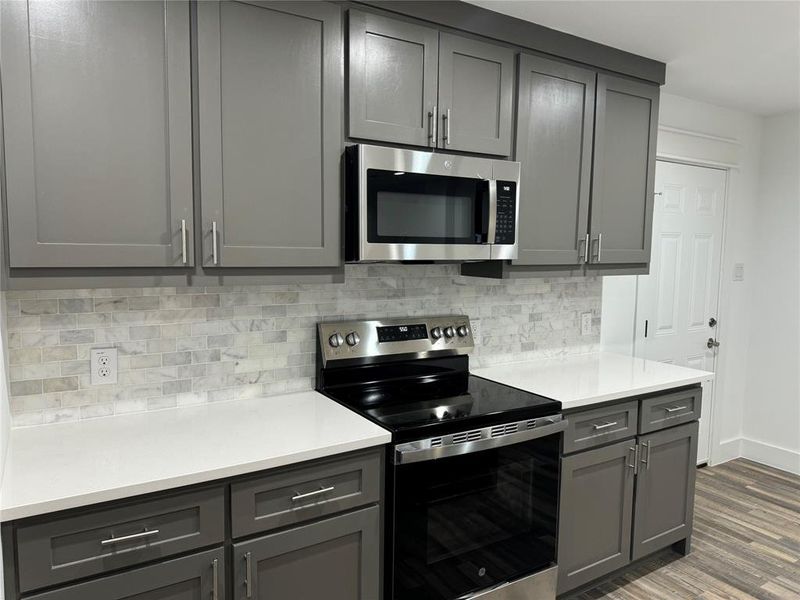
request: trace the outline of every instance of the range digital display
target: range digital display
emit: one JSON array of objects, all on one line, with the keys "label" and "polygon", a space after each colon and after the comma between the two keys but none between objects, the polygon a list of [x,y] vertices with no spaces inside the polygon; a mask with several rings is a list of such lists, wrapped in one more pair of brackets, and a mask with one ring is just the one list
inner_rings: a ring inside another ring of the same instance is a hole
[{"label": "range digital display", "polygon": [[427,325],[423,324],[411,324],[407,325],[377,327],[378,340],[380,343],[402,341],[417,340],[428,339]]}]

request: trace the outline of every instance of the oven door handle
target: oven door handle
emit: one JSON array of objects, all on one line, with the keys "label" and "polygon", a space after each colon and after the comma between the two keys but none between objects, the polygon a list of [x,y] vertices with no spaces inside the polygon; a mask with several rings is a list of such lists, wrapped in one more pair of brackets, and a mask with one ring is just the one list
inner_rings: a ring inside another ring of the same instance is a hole
[{"label": "oven door handle", "polygon": [[566,429],[568,424],[568,419],[559,419],[547,424],[514,433],[510,433],[493,437],[485,437],[471,441],[432,447],[424,442],[430,442],[430,440],[398,444],[394,449],[394,464],[405,464],[421,462],[477,452],[501,447],[528,441],[560,433]]}]

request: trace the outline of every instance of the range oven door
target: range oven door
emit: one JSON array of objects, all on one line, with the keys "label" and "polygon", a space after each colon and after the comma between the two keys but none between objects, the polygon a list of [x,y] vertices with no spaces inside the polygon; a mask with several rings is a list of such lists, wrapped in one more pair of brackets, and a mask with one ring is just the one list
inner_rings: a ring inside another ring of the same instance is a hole
[{"label": "range oven door", "polygon": [[[346,205],[347,260],[351,262],[370,261],[444,261],[487,260],[492,258],[492,245],[499,233],[501,243],[513,242],[516,218],[511,219],[511,212],[516,210],[516,181],[503,181],[502,192],[498,195],[498,182],[493,179],[494,160],[363,145],[348,147]],[[516,167],[504,173],[518,173],[518,163],[510,163]],[[506,197],[513,197],[513,202],[506,201]]]},{"label": "range oven door", "polygon": [[454,600],[518,579],[552,566],[556,558],[556,545],[560,434],[553,434],[536,439],[460,455],[393,465],[393,490],[394,504],[390,521],[388,599],[393,600]]}]

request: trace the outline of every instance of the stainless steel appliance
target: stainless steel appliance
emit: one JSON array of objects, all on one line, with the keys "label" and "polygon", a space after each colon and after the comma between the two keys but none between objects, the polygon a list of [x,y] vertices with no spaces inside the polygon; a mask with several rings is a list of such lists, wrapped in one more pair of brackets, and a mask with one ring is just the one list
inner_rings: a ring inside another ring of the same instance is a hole
[{"label": "stainless steel appliance", "polygon": [[554,599],[556,590],[556,546],[559,457],[562,431],[566,428],[559,402],[471,375],[468,354],[474,346],[470,322],[467,316],[441,316],[318,324],[317,390],[391,431],[393,439],[387,453],[385,503],[385,600],[454,600],[458,599],[507,600],[514,598]]},{"label": "stainless steel appliance", "polygon": [[364,145],[347,147],[345,188],[346,208],[346,258],[347,262],[396,261],[466,261],[517,258],[518,244],[516,229],[518,215],[520,166],[518,162]]}]

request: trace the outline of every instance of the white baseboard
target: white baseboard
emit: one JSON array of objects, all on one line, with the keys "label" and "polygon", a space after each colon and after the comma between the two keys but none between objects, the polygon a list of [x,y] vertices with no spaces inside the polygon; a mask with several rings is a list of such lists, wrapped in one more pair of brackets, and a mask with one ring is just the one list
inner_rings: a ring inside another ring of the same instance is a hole
[{"label": "white baseboard", "polygon": [[742,457],[742,438],[735,438],[721,442],[716,449],[712,448],[711,457],[711,466],[717,465]]},{"label": "white baseboard", "polygon": [[800,475],[800,452],[798,451],[773,445],[761,441],[745,438],[741,438],[741,457],[772,467],[795,474]]}]

